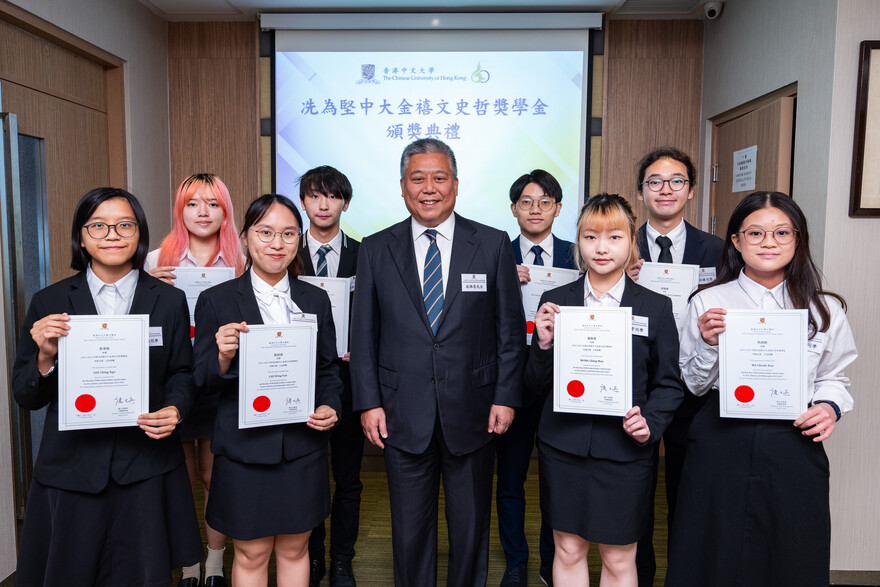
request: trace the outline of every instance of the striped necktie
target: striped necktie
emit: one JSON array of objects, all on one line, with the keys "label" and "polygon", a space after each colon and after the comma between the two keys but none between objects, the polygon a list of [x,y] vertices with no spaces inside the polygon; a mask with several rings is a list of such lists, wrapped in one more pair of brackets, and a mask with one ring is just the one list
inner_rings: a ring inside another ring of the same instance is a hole
[{"label": "striped necktie", "polygon": [[326,256],[333,248],[328,244],[324,244],[317,250],[318,259],[316,271],[316,276],[321,277],[327,277],[328,275],[327,261]]},{"label": "striped necktie", "polygon": [[440,316],[442,312],[444,299],[442,277],[442,266],[440,253],[436,240],[438,232],[434,229],[427,229],[424,234],[428,236],[430,242],[425,260],[423,276],[423,294],[427,316],[433,333],[436,334]]}]

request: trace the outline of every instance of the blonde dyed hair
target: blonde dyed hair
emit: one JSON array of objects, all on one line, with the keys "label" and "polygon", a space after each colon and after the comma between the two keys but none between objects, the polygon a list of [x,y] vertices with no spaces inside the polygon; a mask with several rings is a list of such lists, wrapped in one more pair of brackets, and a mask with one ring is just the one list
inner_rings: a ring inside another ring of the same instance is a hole
[{"label": "blonde dyed hair", "polygon": [[575,249],[575,261],[582,272],[587,271],[588,267],[580,252],[579,241],[584,231],[590,230],[599,232],[609,230],[622,230],[630,235],[630,256],[623,270],[628,271],[640,258],[637,243],[636,217],[629,202],[617,194],[599,193],[589,198],[581,209],[577,223],[577,237]]}]

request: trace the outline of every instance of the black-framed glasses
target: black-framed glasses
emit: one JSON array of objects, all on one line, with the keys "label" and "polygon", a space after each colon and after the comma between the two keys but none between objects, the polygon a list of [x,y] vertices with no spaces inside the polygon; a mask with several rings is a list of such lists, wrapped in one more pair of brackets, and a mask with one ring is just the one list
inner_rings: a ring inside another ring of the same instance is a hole
[{"label": "black-framed glasses", "polygon": [[109,224],[101,222],[96,222],[82,226],[86,230],[90,237],[96,240],[100,240],[106,238],[109,234],[111,227],[115,231],[118,236],[122,238],[131,238],[137,233],[138,223],[129,221],[125,221],[114,224]]},{"label": "black-framed glasses", "polygon": [[659,192],[662,188],[664,183],[668,184],[670,190],[677,192],[682,190],[689,181],[683,178],[677,177],[669,179],[652,178],[642,182],[642,186],[647,185],[648,189],[654,192]]},{"label": "black-framed glasses", "polygon": [[529,197],[522,197],[517,202],[517,208],[523,211],[530,211],[536,203],[541,211],[547,212],[553,209],[557,202],[551,198],[541,197],[543,198],[536,199]]},{"label": "black-framed glasses", "polygon": [[255,232],[260,240],[265,243],[269,243],[273,242],[276,236],[280,235],[283,242],[287,244],[292,244],[296,243],[299,236],[299,231],[295,230],[287,230],[280,232],[273,231],[269,229],[263,228],[261,229],[253,229],[253,232]]},{"label": "black-framed glasses", "polygon": [[776,243],[781,244],[788,244],[794,241],[798,230],[786,227],[778,228],[773,231],[768,231],[758,228],[753,228],[739,232],[747,243],[755,245],[763,243],[767,234],[772,235]]}]

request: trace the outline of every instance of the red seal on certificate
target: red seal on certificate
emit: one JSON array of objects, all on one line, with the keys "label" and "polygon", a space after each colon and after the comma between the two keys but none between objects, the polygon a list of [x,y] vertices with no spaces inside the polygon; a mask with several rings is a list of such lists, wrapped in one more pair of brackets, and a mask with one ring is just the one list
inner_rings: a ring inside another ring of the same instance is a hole
[{"label": "red seal on certificate", "polygon": [[534,333],[535,325],[534,321],[529,320],[526,324],[527,330],[527,334],[532,334]]},{"label": "red seal on certificate", "polygon": [[75,407],[78,411],[83,413],[87,413],[93,410],[96,406],[96,399],[92,395],[86,394],[82,394],[76,398],[75,403]]},{"label": "red seal on certificate", "polygon": [[751,402],[755,398],[755,394],[754,390],[750,387],[745,385],[741,385],[736,388],[734,394],[736,400],[742,403],[747,403]]},{"label": "red seal on certificate", "polygon": [[268,397],[264,396],[258,396],[253,402],[253,407],[255,411],[262,413],[269,409],[271,401]]},{"label": "red seal on certificate", "polygon": [[573,380],[568,383],[566,388],[569,395],[573,397],[578,398],[582,396],[585,390],[583,383],[577,380]]}]

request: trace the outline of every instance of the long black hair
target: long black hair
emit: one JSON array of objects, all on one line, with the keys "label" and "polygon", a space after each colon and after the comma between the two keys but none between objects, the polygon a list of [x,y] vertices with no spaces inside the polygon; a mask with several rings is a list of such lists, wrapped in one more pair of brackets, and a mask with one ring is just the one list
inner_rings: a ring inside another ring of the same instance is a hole
[{"label": "long black hair", "polygon": [[[278,204],[290,210],[296,220],[299,233],[302,239],[302,217],[294,202],[284,195],[276,194],[265,194],[251,202],[245,214],[244,221],[241,231],[241,236],[247,241],[247,232],[266,215],[274,204]],[[296,255],[288,267],[288,274],[291,279],[295,279],[303,273],[303,262],[300,255],[301,241],[298,245]],[[252,267],[253,261],[249,250],[246,250],[246,271]]]},{"label": "long black hair", "polygon": [[695,293],[710,287],[736,280],[745,265],[741,254],[732,243],[732,236],[740,231],[745,219],[751,214],[763,208],[777,208],[788,216],[796,232],[795,250],[793,258],[785,268],[784,273],[788,294],[795,309],[808,309],[810,333],[827,331],[830,323],[830,312],[823,296],[829,296],[837,299],[845,310],[845,300],[838,294],[823,290],[822,285],[822,275],[812,259],[809,244],[809,235],[806,218],[800,208],[792,198],[781,192],[760,191],[747,195],[737,206],[733,212],[729,221],[717,276],[713,282],[702,286]]},{"label": "long black hair", "polygon": [[138,225],[138,245],[131,261],[133,269],[142,269],[149,250],[149,231],[146,216],[137,198],[131,193],[119,188],[101,187],[92,190],[83,195],[76,207],[73,218],[71,233],[71,268],[78,271],[82,271],[86,269],[91,261],[91,256],[82,245],[82,229],[98,207],[105,201],[116,198],[125,199],[131,207]]}]

